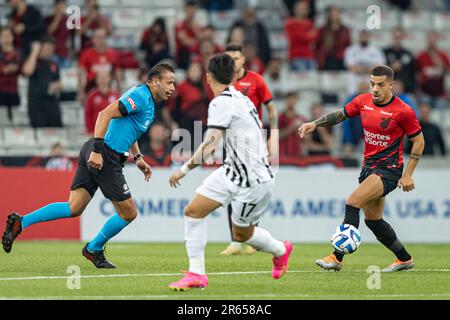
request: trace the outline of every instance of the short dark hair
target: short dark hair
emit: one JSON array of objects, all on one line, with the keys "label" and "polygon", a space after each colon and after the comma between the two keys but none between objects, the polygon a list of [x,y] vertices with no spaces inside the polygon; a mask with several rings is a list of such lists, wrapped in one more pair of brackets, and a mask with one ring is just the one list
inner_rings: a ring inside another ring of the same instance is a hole
[{"label": "short dark hair", "polygon": [[185,3],[185,7],[194,6],[198,6],[198,2],[195,0],[187,0]]},{"label": "short dark hair", "polygon": [[237,44],[233,43],[228,43],[226,47],[225,52],[230,52],[237,51],[242,53],[243,49],[242,45]]},{"label": "short dark hair", "polygon": [[394,72],[389,66],[383,65],[382,65],[374,67],[371,71],[371,75],[376,76],[386,76],[389,80],[393,80],[394,78]]},{"label": "short dark hair", "polygon": [[227,85],[232,82],[235,71],[235,64],[234,59],[224,53],[213,57],[209,60],[208,71],[211,73],[215,80],[222,84]]},{"label": "short dark hair", "polygon": [[152,78],[157,77],[160,79],[162,78],[162,74],[166,72],[176,73],[175,72],[173,68],[170,64],[166,63],[159,63],[151,68],[148,73],[147,76],[147,81],[151,80]]}]

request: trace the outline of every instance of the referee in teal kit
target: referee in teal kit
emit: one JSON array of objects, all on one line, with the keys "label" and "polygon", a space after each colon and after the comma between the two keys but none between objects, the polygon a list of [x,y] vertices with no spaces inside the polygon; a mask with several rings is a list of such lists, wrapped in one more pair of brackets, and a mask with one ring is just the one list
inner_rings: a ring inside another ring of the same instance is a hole
[{"label": "referee in teal kit", "polygon": [[104,254],[104,247],[107,241],[116,235],[137,217],[137,211],[123,173],[123,168],[128,158],[129,152],[133,155],[137,166],[143,173],[147,182],[152,174],[150,166],[144,161],[139,149],[137,141],[141,135],[147,131],[154,118],[155,104],[166,100],[175,92],[175,77],[173,68],[167,64],[161,63],[153,67],[148,74],[147,81],[128,90],[123,96],[99,113],[95,128],[95,137],[87,141],[83,146],[79,155],[79,164],[72,184],[68,202],[53,203],[28,214],[22,216],[17,213],[12,213],[8,215],[6,227],[2,237],[2,244],[6,253],[10,252],[14,241],[21,232],[29,226],[37,223],[59,219],[77,217],[81,215],[99,187],[106,198],[112,201],[117,213],[108,220],[95,238],[84,246],[82,254],[98,268],[115,268],[115,265],[108,261]]}]

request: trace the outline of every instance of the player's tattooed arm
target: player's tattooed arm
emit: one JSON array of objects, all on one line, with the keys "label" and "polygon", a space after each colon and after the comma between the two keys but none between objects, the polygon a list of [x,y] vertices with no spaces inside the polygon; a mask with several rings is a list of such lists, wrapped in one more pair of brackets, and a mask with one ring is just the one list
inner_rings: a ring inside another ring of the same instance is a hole
[{"label": "player's tattooed arm", "polygon": [[344,109],[341,109],[336,111],[329,113],[314,121],[317,127],[326,127],[335,125],[340,123],[346,119],[347,118],[343,110]]},{"label": "player's tattooed arm", "polygon": [[423,134],[419,134],[410,140],[413,145],[411,151],[410,158],[407,165],[402,177],[401,178],[398,183],[398,186],[402,188],[406,192],[412,191],[415,187],[414,181],[412,177],[418,163],[418,161],[423,152],[425,144]]}]

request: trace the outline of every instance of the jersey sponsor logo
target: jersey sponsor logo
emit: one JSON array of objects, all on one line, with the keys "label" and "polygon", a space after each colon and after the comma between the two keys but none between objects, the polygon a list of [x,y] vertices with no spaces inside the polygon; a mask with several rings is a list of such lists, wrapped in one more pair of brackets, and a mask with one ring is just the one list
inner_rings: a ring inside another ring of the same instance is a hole
[{"label": "jersey sponsor logo", "polygon": [[376,134],[366,130],[367,129],[362,129],[364,130],[364,134],[365,142],[371,145],[382,147],[387,147],[388,143],[391,139],[390,135],[386,135]]},{"label": "jersey sponsor logo", "polygon": [[132,110],[136,110],[136,106],[135,102],[130,98],[132,97],[127,97],[127,98],[126,100],[130,103]]},{"label": "jersey sponsor logo", "polygon": [[394,113],[389,113],[384,111],[380,111],[380,113],[385,115],[392,116],[393,114]]},{"label": "jersey sponsor logo", "polygon": [[251,86],[251,83],[249,82],[239,82],[239,85],[249,87]]},{"label": "jersey sponsor logo", "polygon": [[390,122],[392,118],[381,118],[382,122],[381,120],[380,126],[382,129],[386,129],[389,125]]},{"label": "jersey sponsor logo", "polygon": [[364,105],[364,109],[369,110],[374,110],[374,108],[372,107],[370,107],[366,105]]}]

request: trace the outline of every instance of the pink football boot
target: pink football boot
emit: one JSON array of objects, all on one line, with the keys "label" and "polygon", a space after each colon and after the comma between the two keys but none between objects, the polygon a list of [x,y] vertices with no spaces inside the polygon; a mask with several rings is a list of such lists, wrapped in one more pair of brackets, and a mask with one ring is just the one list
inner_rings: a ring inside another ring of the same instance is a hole
[{"label": "pink football boot", "polygon": [[175,291],[185,291],[194,288],[200,288],[202,289],[208,286],[208,278],[206,274],[202,275],[190,272],[185,272],[185,273],[184,277],[180,280],[169,285],[169,288]]},{"label": "pink football boot", "polygon": [[286,248],[286,252],[283,256],[277,257],[273,257],[273,264],[272,277],[275,279],[280,279],[286,272],[288,268],[288,263],[289,257],[293,249],[293,245],[288,241],[284,241],[284,244]]}]

